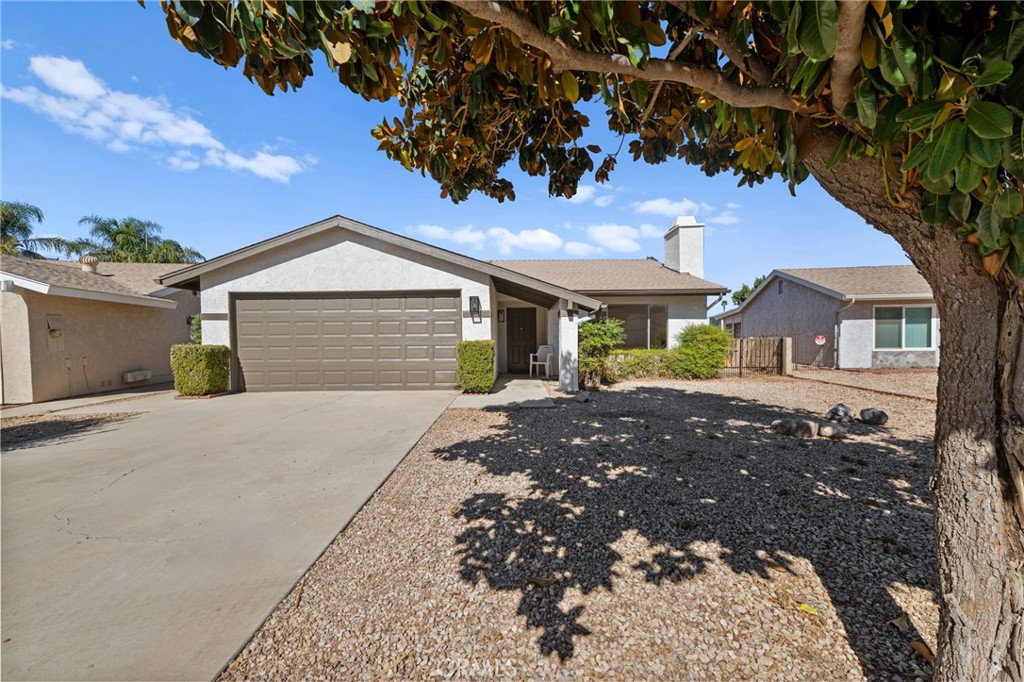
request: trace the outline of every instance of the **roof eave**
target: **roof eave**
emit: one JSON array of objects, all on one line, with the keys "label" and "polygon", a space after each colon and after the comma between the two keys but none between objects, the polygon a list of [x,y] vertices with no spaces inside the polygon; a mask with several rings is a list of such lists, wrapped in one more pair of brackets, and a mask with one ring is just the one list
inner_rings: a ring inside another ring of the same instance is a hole
[{"label": "roof eave", "polygon": [[6,272],[0,272],[3,277],[9,279],[18,287],[46,295],[59,296],[82,299],[168,309],[173,309],[177,307],[177,302],[146,296],[139,296],[87,290],[53,285]]},{"label": "roof eave", "polygon": [[650,295],[715,295],[729,293],[727,288],[723,287],[719,288],[691,289],[633,289],[595,290],[585,290],[585,293],[592,296],[627,296]]}]

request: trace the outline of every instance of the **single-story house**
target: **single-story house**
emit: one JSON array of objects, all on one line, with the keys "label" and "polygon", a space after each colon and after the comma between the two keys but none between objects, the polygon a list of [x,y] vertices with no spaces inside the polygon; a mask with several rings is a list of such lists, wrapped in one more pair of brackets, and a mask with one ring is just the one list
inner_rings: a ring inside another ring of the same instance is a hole
[{"label": "single-story house", "polygon": [[0,315],[3,321],[0,331],[0,402],[7,404],[37,402],[171,381],[170,345],[189,341],[189,320],[201,310],[198,298],[193,292],[158,285],[154,278],[180,268],[182,264],[98,263],[95,258],[84,258],[83,262],[36,260],[5,256],[0,261]]},{"label": "single-story house", "polygon": [[793,338],[793,363],[801,365],[854,369],[934,368],[938,366],[940,325],[933,295],[927,283],[913,265],[773,270],[739,307],[711,316],[712,322],[728,329],[737,337],[784,336]]},{"label": "single-story house", "polygon": [[482,261],[339,216],[333,217],[160,277],[161,284],[201,291],[203,342],[225,344],[232,349],[231,389],[236,391],[429,388],[452,388],[456,383],[456,344],[464,339],[496,341],[495,373],[529,371],[529,356],[541,345],[550,345],[561,389],[574,392],[578,383],[577,325],[608,307],[627,316],[633,343],[663,345],[686,323],[706,323],[708,294],[725,294],[726,288],[702,279],[703,226],[683,219],[666,234],[667,265],[647,260],[576,261]]}]

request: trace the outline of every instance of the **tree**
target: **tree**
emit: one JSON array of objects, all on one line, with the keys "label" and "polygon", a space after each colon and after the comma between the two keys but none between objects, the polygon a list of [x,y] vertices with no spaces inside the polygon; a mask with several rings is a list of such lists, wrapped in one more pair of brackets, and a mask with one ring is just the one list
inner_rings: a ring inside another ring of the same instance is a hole
[{"label": "tree", "polygon": [[755,278],[752,285],[743,284],[740,288],[732,293],[731,297],[733,304],[737,306],[743,303],[753,292],[759,286],[765,281],[767,277],[766,274]]},{"label": "tree", "polygon": [[44,258],[38,251],[47,250],[65,254],[70,253],[72,246],[68,241],[57,237],[31,237],[34,230],[33,225],[43,223],[43,214],[41,209],[28,203],[18,202],[0,201],[0,254],[8,256],[19,256],[24,258],[39,259]]},{"label": "tree", "polygon": [[182,246],[176,241],[164,239],[159,236],[163,228],[155,222],[145,221],[130,217],[119,220],[92,215],[81,218],[79,225],[90,225],[90,237],[73,242],[73,251],[82,254],[88,253],[106,261],[115,262],[159,263],[195,263],[203,260],[202,255],[194,249]]},{"label": "tree", "polygon": [[731,170],[745,186],[778,176],[794,187],[812,175],[831,196],[898,241],[931,285],[943,320],[934,489],[942,609],[936,679],[1024,679],[1024,267],[1024,209],[1022,205],[1024,85],[1024,7],[1018,2],[935,3],[864,1],[799,3],[782,1],[512,2],[289,3],[245,0],[235,3],[163,3],[170,34],[185,47],[230,68],[244,61],[243,74],[268,93],[301,88],[319,51],[344,87],[369,100],[397,99],[405,112],[372,131],[386,155],[437,180],[443,196],[459,202],[475,190],[500,200],[516,196],[502,169],[514,160],[528,174],[548,176],[550,194],[571,196],[585,173],[606,181],[619,159],[582,140],[595,109],[627,144],[632,158],[654,164],[680,158],[711,175]]}]

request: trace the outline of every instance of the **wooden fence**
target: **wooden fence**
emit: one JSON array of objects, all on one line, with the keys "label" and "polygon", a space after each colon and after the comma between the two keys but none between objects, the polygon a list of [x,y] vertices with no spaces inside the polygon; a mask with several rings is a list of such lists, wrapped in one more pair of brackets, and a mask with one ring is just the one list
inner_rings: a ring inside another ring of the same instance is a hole
[{"label": "wooden fence", "polygon": [[791,371],[792,340],[787,337],[752,337],[750,338],[736,338],[732,340],[727,364],[720,374],[724,376],[772,375],[786,375]]}]

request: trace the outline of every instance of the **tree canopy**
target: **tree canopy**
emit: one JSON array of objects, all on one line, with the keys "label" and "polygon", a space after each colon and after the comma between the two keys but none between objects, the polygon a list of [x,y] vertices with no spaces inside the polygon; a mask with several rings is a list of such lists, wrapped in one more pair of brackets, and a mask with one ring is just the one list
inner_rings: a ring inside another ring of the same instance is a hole
[{"label": "tree canopy", "polygon": [[72,248],[70,243],[58,237],[33,237],[35,226],[41,224],[44,218],[42,210],[34,205],[22,202],[0,201],[0,254],[8,256],[19,256],[24,258],[39,259],[44,257],[39,251],[48,251],[69,254]]},{"label": "tree canopy", "polygon": [[431,176],[454,202],[477,190],[499,200],[514,197],[514,188],[502,170],[514,160],[525,173],[548,176],[550,194],[571,196],[585,173],[606,181],[619,157],[582,140],[591,118],[580,110],[581,102],[602,102],[608,128],[624,137],[632,158],[658,164],[677,157],[700,167],[708,176],[731,170],[747,186],[778,175],[794,187],[810,175],[805,162],[823,129],[840,137],[827,163],[865,157],[875,159],[890,203],[917,206],[929,224],[949,221],[980,250],[987,271],[1024,277],[1024,223],[1020,181],[1024,174],[1024,69],[1018,68],[1024,43],[1024,6],[1018,2],[787,2],[675,1],[653,2],[397,2],[361,4],[243,0],[237,3],[162,2],[171,34],[180,44],[229,68],[243,63],[243,73],[269,94],[302,87],[320,53],[345,87],[367,99],[399,101],[405,113],[378,125],[373,132],[387,156]]},{"label": "tree canopy", "polygon": [[80,219],[79,224],[90,226],[90,237],[73,241],[71,248],[75,253],[95,255],[102,260],[116,262],[161,263],[193,263],[202,261],[203,257],[197,250],[183,246],[176,241],[159,237],[163,227],[154,222],[128,217],[120,220],[92,215]]},{"label": "tree canopy", "polygon": [[737,306],[744,302],[756,288],[767,279],[767,275],[763,275],[755,278],[750,286],[745,283],[738,289],[732,292],[731,297],[733,304]]}]

